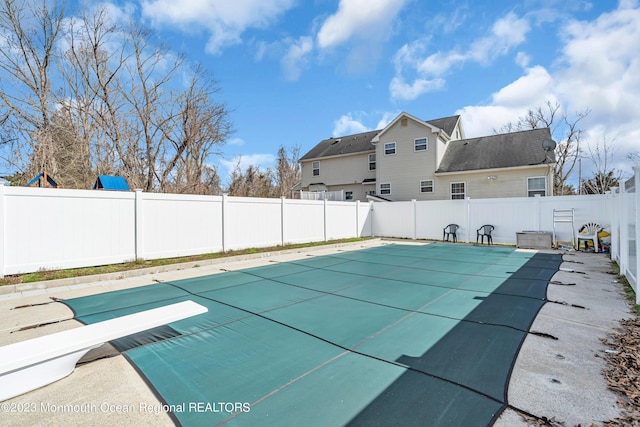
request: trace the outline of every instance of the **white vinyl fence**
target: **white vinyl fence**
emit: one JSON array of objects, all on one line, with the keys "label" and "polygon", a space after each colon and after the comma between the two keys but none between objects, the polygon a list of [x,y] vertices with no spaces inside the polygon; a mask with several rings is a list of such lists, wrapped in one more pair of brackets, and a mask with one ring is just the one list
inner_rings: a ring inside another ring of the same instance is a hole
[{"label": "white vinyl fence", "polygon": [[637,225],[640,218],[640,167],[635,167],[633,177],[621,184],[620,188],[612,191],[613,196],[612,215],[613,220],[612,227],[612,258],[619,264],[621,273],[626,277],[636,293],[636,303],[640,304],[640,296],[638,292],[638,271],[640,271],[640,261],[637,255],[640,248],[640,242]]},{"label": "white vinyl fence", "polygon": [[[640,168],[635,168],[635,176],[607,195],[548,197],[364,203],[352,202],[183,195],[136,192],[118,192],[0,186],[0,276],[49,269],[70,268],[118,263],[138,259],[154,259],[250,248],[358,237],[373,236],[439,240],[446,225],[453,222],[459,225],[458,236],[460,241],[476,242],[476,229],[485,224],[495,225],[494,238],[495,243],[515,244],[517,231],[554,231],[553,209],[574,209],[576,231],[584,223],[597,222],[611,232],[612,258],[620,264],[623,273],[637,290],[638,260],[637,222],[640,217]],[[572,242],[574,238],[569,223],[554,224],[558,240]]]},{"label": "white vinyl fence", "polygon": [[[495,243],[516,244],[516,232],[527,231],[546,231],[550,232],[554,231],[553,209],[574,209],[575,232],[583,223],[596,222],[609,230],[611,225],[611,195],[592,195],[587,196],[525,197],[517,198],[417,201],[386,203],[377,203],[373,205],[372,226],[373,235],[379,236],[418,239],[441,239],[444,227],[451,223],[459,224],[458,237],[460,241],[475,242],[477,229],[486,224],[494,225],[495,229],[492,235]],[[574,238],[570,223],[555,224],[557,240],[572,242]]]},{"label": "white vinyl fence", "polygon": [[0,230],[2,237],[0,248],[0,276],[50,269],[74,268],[124,262],[136,259],[156,259],[249,248],[338,239],[371,235],[368,204],[346,202],[183,195],[136,192],[121,192],[0,186]]}]

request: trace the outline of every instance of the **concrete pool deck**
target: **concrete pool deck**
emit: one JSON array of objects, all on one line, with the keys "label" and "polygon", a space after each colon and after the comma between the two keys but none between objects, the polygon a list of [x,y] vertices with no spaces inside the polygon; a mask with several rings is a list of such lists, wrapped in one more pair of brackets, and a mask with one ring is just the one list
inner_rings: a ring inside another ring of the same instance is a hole
[{"label": "concrete pool deck", "polygon": [[[602,371],[606,362],[600,355],[607,349],[601,340],[616,329],[620,319],[630,317],[631,313],[620,284],[615,282],[616,277],[608,273],[611,269],[609,258],[605,255],[576,252],[567,252],[561,268],[575,271],[559,271],[553,278],[548,290],[548,300],[558,302],[545,304],[530,329],[559,339],[529,335],[524,342],[514,368],[509,387],[509,403],[514,407],[539,416],[571,424],[601,424],[606,420],[619,416],[615,394],[608,389]],[[89,425],[173,425],[172,421],[163,411],[160,403],[133,367],[120,354],[79,365],[73,374],[48,386],[0,403],[0,423],[7,426],[42,425],[84,426]],[[423,244],[427,242],[373,240],[360,242],[292,250],[275,253],[220,259],[208,263],[202,261],[188,265],[164,267],[162,271],[136,276],[132,273],[106,277],[99,281],[95,277],[79,284],[74,280],[25,285],[0,291],[0,316],[3,320],[0,327],[0,346],[80,326],[66,305],[54,302],[51,298],[66,299],[150,284],[156,281],[175,280],[258,266],[271,262],[283,262],[310,256],[331,254],[336,251],[355,250],[391,243],[406,244]],[[502,426],[528,425],[514,409],[506,409],[495,425]]]}]

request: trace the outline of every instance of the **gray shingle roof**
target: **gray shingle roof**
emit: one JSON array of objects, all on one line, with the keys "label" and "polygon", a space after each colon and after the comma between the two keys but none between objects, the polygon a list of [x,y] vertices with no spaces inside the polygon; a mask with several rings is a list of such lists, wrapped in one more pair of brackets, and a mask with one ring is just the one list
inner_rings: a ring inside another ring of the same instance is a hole
[{"label": "gray shingle roof", "polygon": [[[371,151],[375,151],[375,146],[370,142],[382,129],[351,135],[326,139],[322,141],[309,151],[300,159],[301,161],[325,157]],[[427,122],[441,129],[450,136],[460,116],[452,116],[428,121]]]},{"label": "gray shingle roof", "polygon": [[553,151],[546,153],[541,144],[546,139],[552,139],[548,128],[532,130],[462,140],[450,141],[439,168],[435,173],[453,172],[522,166],[556,162]]},{"label": "gray shingle roof", "polygon": [[433,120],[429,120],[426,122],[441,129],[448,135],[451,136],[460,117],[459,114],[455,116],[447,117]]},{"label": "gray shingle roof", "polygon": [[375,146],[370,142],[373,138],[380,130],[376,130],[357,134],[334,138],[325,139],[318,144],[302,157],[300,161],[311,159],[370,151],[375,151]]}]

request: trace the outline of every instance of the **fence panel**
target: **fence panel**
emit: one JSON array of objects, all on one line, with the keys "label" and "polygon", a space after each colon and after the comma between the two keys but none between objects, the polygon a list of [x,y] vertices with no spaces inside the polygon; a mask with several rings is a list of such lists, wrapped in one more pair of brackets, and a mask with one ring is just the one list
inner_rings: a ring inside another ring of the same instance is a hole
[{"label": "fence panel", "polygon": [[291,243],[298,243],[322,241],[325,239],[324,232],[324,201],[300,200],[284,199],[284,244]]},{"label": "fence panel", "polygon": [[3,187],[4,210],[3,233],[4,259],[0,261],[2,265],[1,274],[15,274],[36,271],[42,269],[56,269],[82,267],[124,262],[135,258],[135,198],[133,193],[122,193],[64,189],[9,187]]},{"label": "fence panel", "polygon": [[459,240],[467,240],[468,228],[468,200],[441,200],[439,201],[422,201],[416,202],[416,237],[420,239],[442,239],[443,229],[449,224],[456,224],[460,227],[457,234]]},{"label": "fence panel", "polygon": [[375,202],[371,209],[372,231],[374,236],[406,238],[415,238],[414,202],[395,202],[391,203],[383,202]]},{"label": "fence panel", "polygon": [[[553,231],[553,209],[575,208],[575,229],[588,222],[597,222],[609,229],[611,222],[610,213],[611,195],[591,195],[585,196],[479,199],[382,203],[373,203],[373,235],[385,237],[436,239],[442,239],[442,230],[448,223],[457,223],[461,228],[457,234],[460,241],[475,241],[477,229],[486,223],[496,226],[493,234],[495,243],[516,244],[516,232],[527,231]],[[573,241],[571,227],[564,224],[556,226],[560,240]]]},{"label": "fence panel", "polygon": [[492,233],[493,241],[497,243],[501,243],[516,244],[516,233],[522,231],[538,230],[537,223],[537,198],[500,198],[498,199],[480,199],[470,200],[469,240],[475,242],[476,240],[476,230],[480,227],[487,224],[492,225],[496,228]]},{"label": "fence panel", "polygon": [[372,219],[371,210],[374,202],[364,203],[356,202],[358,219],[358,234],[354,237],[367,237],[372,236]]},{"label": "fence panel", "polygon": [[210,253],[221,251],[223,247],[222,224],[222,197],[149,193],[142,193],[139,219],[141,229],[138,256],[145,259],[153,259]]},{"label": "fence panel", "polygon": [[255,247],[263,247],[276,246],[282,244],[282,227],[281,214],[282,210],[281,199],[254,198],[232,197],[225,196],[224,215],[224,228],[225,250],[234,250]]},{"label": "fence panel", "polygon": [[625,275],[636,293],[636,301],[639,302],[638,293],[638,261],[637,254],[638,244],[637,225],[639,209],[638,202],[638,183],[640,177],[636,168],[636,174],[624,183],[622,196],[624,213],[624,220],[621,226],[622,251],[624,255],[624,261],[621,266]]},{"label": "fence panel", "polygon": [[353,237],[357,236],[358,220],[357,204],[353,202],[334,202],[326,201],[326,240],[333,240]]}]

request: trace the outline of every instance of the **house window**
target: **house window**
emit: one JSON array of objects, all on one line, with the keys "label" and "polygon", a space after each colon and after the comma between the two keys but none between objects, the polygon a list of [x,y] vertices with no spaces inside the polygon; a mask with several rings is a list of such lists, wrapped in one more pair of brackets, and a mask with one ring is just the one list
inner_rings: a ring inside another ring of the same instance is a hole
[{"label": "house window", "polygon": [[383,195],[390,195],[391,193],[391,183],[381,183],[380,186],[380,194]]},{"label": "house window", "polygon": [[535,195],[546,196],[546,177],[530,177],[526,180],[528,180],[527,191],[528,189],[528,197],[534,197]]},{"label": "house window", "polygon": [[316,161],[312,163],[312,176],[319,176],[320,174],[320,162],[318,161]]},{"label": "house window", "polygon": [[374,153],[368,155],[368,166],[370,171],[375,170],[376,168],[376,154]]},{"label": "house window", "polygon": [[461,199],[465,199],[465,183],[463,182],[459,182],[455,183],[451,183],[451,198],[452,200]]},{"label": "house window", "polygon": [[396,144],[395,142],[391,142],[389,143],[385,143],[384,146],[384,154],[387,155],[395,155],[396,153]]},{"label": "house window", "polygon": [[420,193],[433,193],[434,189],[434,185],[433,180],[421,180],[420,183]]},{"label": "house window", "polygon": [[353,198],[353,192],[351,191],[346,191],[345,194],[345,199],[348,200],[352,200]]},{"label": "house window", "polygon": [[428,142],[427,138],[420,138],[414,140],[414,151],[416,152],[420,151],[424,151],[428,149]]}]

